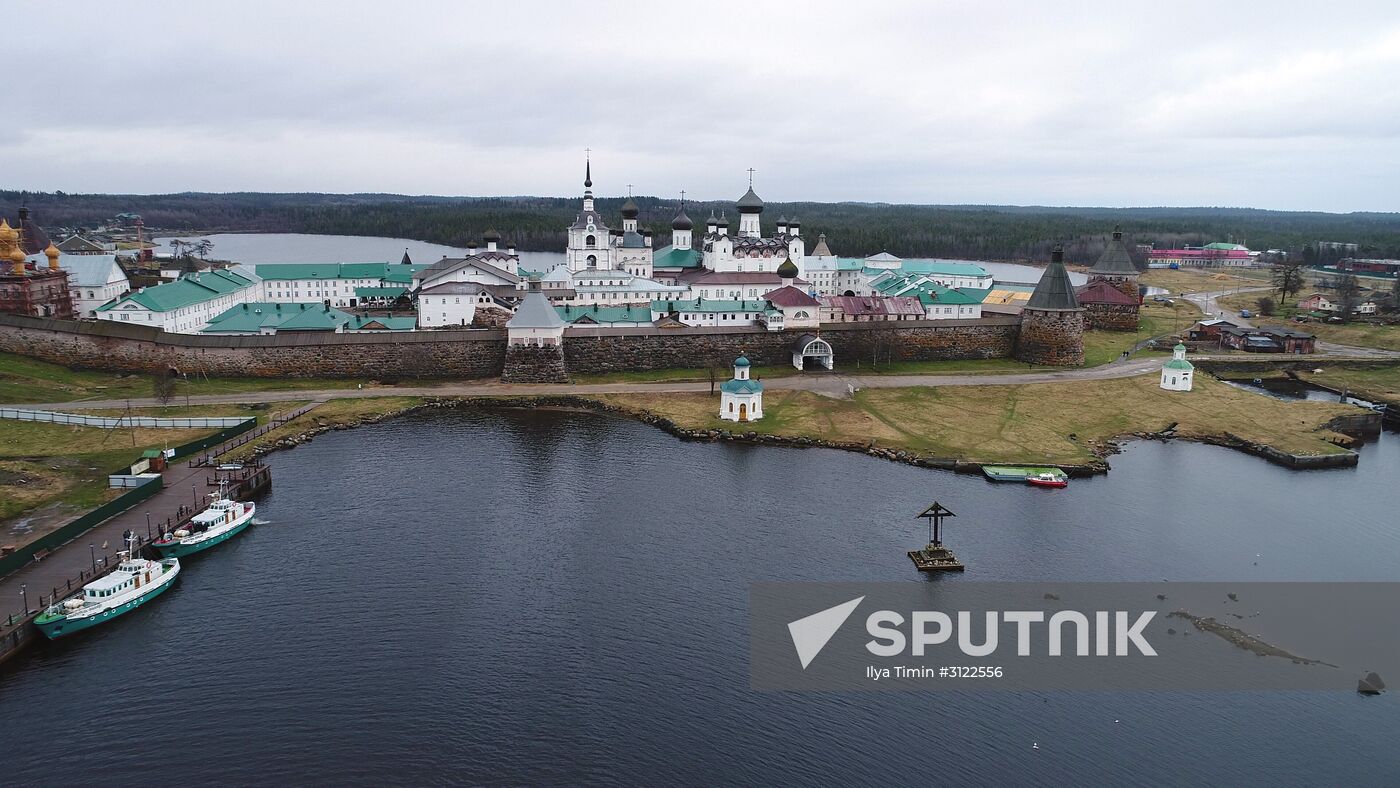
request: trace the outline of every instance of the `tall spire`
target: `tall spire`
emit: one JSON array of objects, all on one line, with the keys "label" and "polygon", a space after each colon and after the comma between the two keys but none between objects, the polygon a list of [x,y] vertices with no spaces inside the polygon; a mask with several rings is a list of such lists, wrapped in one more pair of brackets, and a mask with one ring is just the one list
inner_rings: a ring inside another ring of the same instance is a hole
[{"label": "tall spire", "polygon": [[586,149],[586,174],[584,184],[586,189],[591,189],[592,185],[591,176],[591,149]]}]

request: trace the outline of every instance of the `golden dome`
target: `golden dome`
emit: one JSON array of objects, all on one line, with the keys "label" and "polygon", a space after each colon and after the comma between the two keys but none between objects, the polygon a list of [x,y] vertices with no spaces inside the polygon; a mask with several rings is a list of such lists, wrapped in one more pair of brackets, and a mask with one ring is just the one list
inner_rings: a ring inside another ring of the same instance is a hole
[{"label": "golden dome", "polygon": [[61,254],[59,249],[54,244],[50,243],[43,251],[46,256],[51,260],[57,259]]},{"label": "golden dome", "polygon": [[7,243],[16,240],[17,236],[16,232],[9,225],[7,219],[0,218],[0,243]]},{"label": "golden dome", "polygon": [[25,262],[26,257],[23,251],[17,246],[15,246],[10,253],[10,259],[13,263],[22,264]]}]

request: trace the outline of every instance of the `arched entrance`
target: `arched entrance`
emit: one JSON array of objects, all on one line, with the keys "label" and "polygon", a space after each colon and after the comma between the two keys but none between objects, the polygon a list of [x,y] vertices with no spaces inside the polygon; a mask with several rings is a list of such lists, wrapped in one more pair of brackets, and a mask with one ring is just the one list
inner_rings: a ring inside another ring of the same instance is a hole
[{"label": "arched entrance", "polygon": [[743,422],[748,421],[747,410],[747,403],[740,403],[739,406],[738,417],[738,421]]},{"label": "arched entrance", "polygon": [[792,361],[795,368],[802,371],[806,369],[805,365],[809,359],[813,361],[826,370],[832,370],[834,363],[834,353],[829,343],[814,334],[802,334],[792,345]]}]

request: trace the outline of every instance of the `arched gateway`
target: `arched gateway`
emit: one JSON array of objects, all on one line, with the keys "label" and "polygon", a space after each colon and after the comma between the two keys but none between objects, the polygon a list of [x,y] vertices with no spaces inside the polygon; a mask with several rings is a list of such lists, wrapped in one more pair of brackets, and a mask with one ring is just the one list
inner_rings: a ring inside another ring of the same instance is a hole
[{"label": "arched gateway", "polygon": [[804,370],[806,361],[810,359],[818,363],[827,370],[833,369],[834,356],[833,351],[829,343],[814,334],[803,334],[792,344],[792,361],[795,368],[799,370]]}]

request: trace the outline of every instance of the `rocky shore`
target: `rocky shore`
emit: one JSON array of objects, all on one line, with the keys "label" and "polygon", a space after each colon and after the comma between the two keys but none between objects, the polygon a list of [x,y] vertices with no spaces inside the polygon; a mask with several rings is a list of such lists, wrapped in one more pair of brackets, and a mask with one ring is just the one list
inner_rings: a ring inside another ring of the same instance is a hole
[{"label": "rocky shore", "polygon": [[[428,408],[552,408],[604,413],[631,418],[687,441],[727,441],[776,446],[828,448],[854,452],[895,462],[962,473],[980,474],[983,464],[956,458],[928,456],[905,450],[878,446],[871,443],[826,440],[809,436],[769,435],[750,430],[697,428],[686,427],[666,417],[641,409],[624,407],[578,395],[532,395],[528,396],[477,396],[428,399],[419,404],[339,419],[326,419],[293,434],[280,436],[275,440],[253,446],[247,457],[256,457],[305,443],[328,431],[349,429]],[[1228,432],[1218,435],[1178,435],[1175,423],[1158,432],[1133,432],[1112,440],[1087,439],[1083,444],[1097,458],[1088,464],[1056,465],[1072,477],[1085,477],[1109,472],[1110,467],[1107,458],[1120,452],[1123,441],[1135,439],[1164,441],[1183,439],[1244,451],[1280,465],[1293,468],[1324,468],[1354,466],[1359,456],[1350,451],[1324,455],[1294,455],[1240,437]],[[1357,427],[1353,424],[1333,425],[1328,428]],[[1045,465],[1043,461],[1027,459],[1026,463]]]}]

